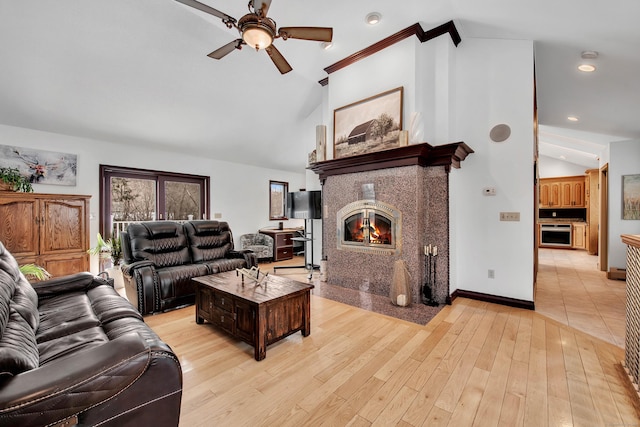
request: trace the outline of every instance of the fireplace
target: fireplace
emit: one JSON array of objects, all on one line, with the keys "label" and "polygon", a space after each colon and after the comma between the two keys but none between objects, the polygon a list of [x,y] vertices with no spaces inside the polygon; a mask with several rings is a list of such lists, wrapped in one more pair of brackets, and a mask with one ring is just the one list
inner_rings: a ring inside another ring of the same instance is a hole
[{"label": "fireplace", "polygon": [[[380,152],[318,162],[310,167],[319,175],[323,190],[323,256],[326,261],[326,278],[329,283],[356,290],[364,290],[379,295],[389,296],[396,262],[402,259],[409,273],[410,300],[415,303],[420,302],[422,288],[428,277],[434,277],[431,293],[435,302],[443,303],[449,300],[449,172],[474,151],[460,142],[434,147],[428,144],[416,144]],[[437,253],[428,269],[423,248],[428,245],[438,246]]]},{"label": "fireplace", "polygon": [[399,254],[401,247],[401,212],[392,205],[377,200],[359,200],[348,204],[337,212],[337,246],[339,250],[385,254]]}]

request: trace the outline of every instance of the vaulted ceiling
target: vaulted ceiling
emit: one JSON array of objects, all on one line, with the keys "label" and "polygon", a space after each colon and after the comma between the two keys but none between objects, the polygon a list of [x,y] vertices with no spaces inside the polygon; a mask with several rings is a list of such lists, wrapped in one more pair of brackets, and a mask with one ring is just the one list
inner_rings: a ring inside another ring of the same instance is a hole
[{"label": "vaulted ceiling", "polygon": [[[322,88],[317,82],[327,76],[323,68],[417,22],[427,30],[453,19],[463,39],[472,37],[534,40],[542,153],[581,164],[584,159],[592,160],[609,140],[640,139],[640,24],[640,2],[625,0],[541,0],[526,2],[503,0],[415,0],[395,1],[369,0],[343,1],[273,0],[269,13],[279,26],[329,26],[334,28],[334,47],[324,51],[318,42],[277,39],[276,44],[294,70],[281,76],[266,54],[245,47],[218,61],[205,55],[239,36],[218,19],[172,0],[0,0],[0,124],[96,139],[191,152],[224,160],[298,171],[305,167],[308,145],[291,143],[315,123],[304,123],[321,106]],[[237,19],[247,12],[247,0],[201,0]],[[587,74],[576,71],[582,51],[597,51],[596,72]],[[383,14],[377,26],[366,25],[364,16],[373,11]],[[578,116],[579,122],[567,122],[568,115]]]}]

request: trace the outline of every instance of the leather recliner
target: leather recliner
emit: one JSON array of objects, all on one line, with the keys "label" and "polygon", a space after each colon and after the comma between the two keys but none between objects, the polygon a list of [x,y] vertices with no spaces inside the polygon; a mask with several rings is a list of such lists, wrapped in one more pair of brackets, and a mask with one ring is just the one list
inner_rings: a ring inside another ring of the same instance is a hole
[{"label": "leather recliner", "polygon": [[130,224],[125,232],[121,233],[121,239],[124,263],[122,267],[127,297],[138,310],[143,315],[180,307],[195,303],[195,285],[191,282],[191,278],[257,265],[257,259],[251,251],[235,251],[231,230],[226,222],[210,220],[201,220],[182,223],[167,221],[156,221]]},{"label": "leather recliner", "polygon": [[144,322],[141,315],[114,289],[111,283],[87,273],[80,273],[31,284],[23,276],[15,259],[0,242],[0,426],[71,426],[75,425],[128,426],[178,426],[182,392],[182,373],[178,359],[172,351]]}]

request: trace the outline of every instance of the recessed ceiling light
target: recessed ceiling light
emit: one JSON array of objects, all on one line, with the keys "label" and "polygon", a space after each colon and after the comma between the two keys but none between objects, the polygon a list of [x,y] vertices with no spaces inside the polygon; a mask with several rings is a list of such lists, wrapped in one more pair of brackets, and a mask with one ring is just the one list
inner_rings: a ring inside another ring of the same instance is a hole
[{"label": "recessed ceiling light", "polygon": [[375,25],[379,23],[382,17],[380,13],[378,12],[371,12],[366,16],[365,21],[366,22],[370,25]]},{"label": "recessed ceiling light", "polygon": [[577,69],[583,72],[592,72],[596,70],[596,68],[594,65],[588,64],[580,64]]},{"label": "recessed ceiling light", "polygon": [[572,122],[576,122],[579,121],[579,118],[575,116],[568,116],[567,119],[568,120]]},{"label": "recessed ceiling light", "polygon": [[333,43],[331,42],[321,42],[320,44],[322,49],[327,50],[331,49],[333,47]]},{"label": "recessed ceiling light", "polygon": [[584,59],[596,59],[599,55],[597,51],[583,51],[581,54],[581,58]]},{"label": "recessed ceiling light", "polygon": [[563,160],[566,160],[566,156],[562,155],[560,155],[559,158]]}]

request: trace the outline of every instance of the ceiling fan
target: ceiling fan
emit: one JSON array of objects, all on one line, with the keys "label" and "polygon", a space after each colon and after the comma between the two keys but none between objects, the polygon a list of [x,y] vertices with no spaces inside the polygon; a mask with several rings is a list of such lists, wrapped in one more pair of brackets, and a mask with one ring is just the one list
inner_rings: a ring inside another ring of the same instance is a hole
[{"label": "ceiling fan", "polygon": [[272,0],[250,0],[248,4],[249,13],[243,16],[238,20],[209,6],[194,0],[176,0],[179,2],[220,18],[228,28],[236,28],[242,36],[212,52],[208,56],[215,59],[221,59],[236,49],[240,50],[243,45],[249,45],[257,50],[264,49],[280,72],[284,75],[293,69],[285,58],[272,43],[277,38],[310,40],[326,42],[331,42],[333,29],[325,27],[280,27],[278,30],[275,21],[266,15]]}]

